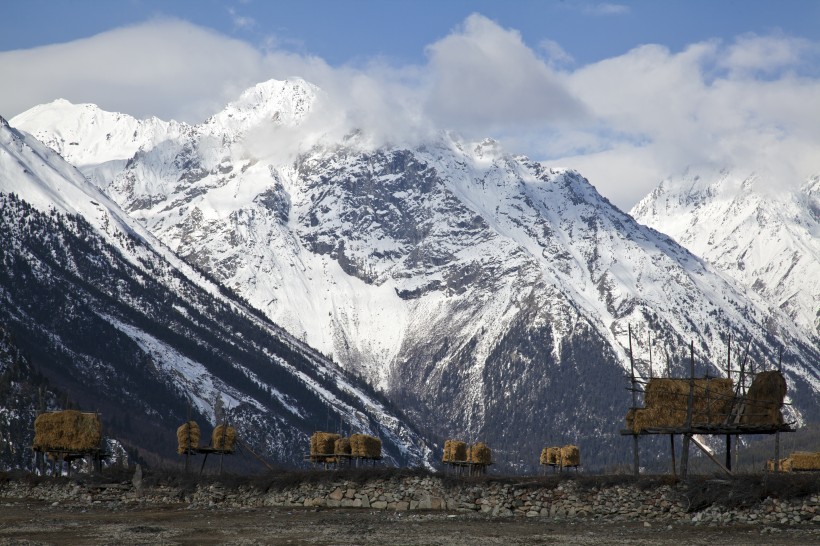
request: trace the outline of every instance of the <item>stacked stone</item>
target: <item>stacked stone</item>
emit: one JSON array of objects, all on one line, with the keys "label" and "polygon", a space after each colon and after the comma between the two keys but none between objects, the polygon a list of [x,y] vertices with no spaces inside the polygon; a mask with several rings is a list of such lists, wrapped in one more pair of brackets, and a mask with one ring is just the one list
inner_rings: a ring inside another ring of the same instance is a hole
[{"label": "stacked stone", "polygon": [[305,482],[298,485],[264,491],[249,486],[232,488],[220,485],[202,485],[192,492],[173,486],[145,487],[139,496],[133,490],[101,490],[73,483],[8,481],[0,484],[0,497],[7,499],[37,499],[63,505],[100,505],[117,509],[130,503],[166,505],[185,504],[192,508],[204,507],[239,508],[270,506],[295,507],[362,508],[403,511],[410,510],[441,510],[476,513],[499,517],[536,517],[554,520],[586,519],[607,522],[643,522],[647,525],[689,524],[698,526],[749,525],[775,526],[820,524],[820,494],[791,499],[768,498],[749,507],[733,508],[713,505],[695,512],[688,512],[685,499],[675,487],[667,485],[646,489],[631,485],[620,485],[583,488],[573,481],[563,481],[552,487],[532,488],[530,484],[488,482],[480,484],[446,484],[437,477],[405,477],[397,479],[375,479],[362,483],[342,479],[326,483]]}]

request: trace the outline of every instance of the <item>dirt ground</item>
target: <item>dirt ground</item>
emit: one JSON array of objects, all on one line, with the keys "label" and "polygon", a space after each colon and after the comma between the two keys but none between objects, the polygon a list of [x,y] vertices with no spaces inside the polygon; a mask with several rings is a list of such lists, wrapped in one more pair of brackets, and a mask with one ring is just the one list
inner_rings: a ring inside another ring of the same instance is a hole
[{"label": "dirt ground", "polygon": [[85,545],[123,544],[134,545],[317,545],[321,546],[386,545],[502,545],[506,546],[554,544],[583,545],[625,544],[629,545],[682,544],[705,545],[730,544],[776,544],[803,545],[820,543],[820,528],[802,528],[747,526],[715,527],[683,525],[645,527],[642,523],[597,523],[586,520],[567,521],[558,523],[537,518],[488,518],[475,514],[399,512],[355,509],[295,509],[273,508],[251,509],[190,509],[176,505],[163,506],[105,505],[64,506],[19,499],[0,499],[0,545],[80,544]]}]

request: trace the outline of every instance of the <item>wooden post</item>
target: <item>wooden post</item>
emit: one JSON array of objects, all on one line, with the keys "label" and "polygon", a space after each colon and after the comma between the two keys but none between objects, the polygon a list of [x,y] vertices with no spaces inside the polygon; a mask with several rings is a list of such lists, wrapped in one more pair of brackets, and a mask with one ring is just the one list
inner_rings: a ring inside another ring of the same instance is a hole
[{"label": "wooden post", "polygon": [[741,361],[741,366],[740,371],[741,377],[742,393],[745,398],[746,395],[746,387],[745,383],[746,371],[746,363],[747,363],[752,339],[750,336],[747,346],[743,359]]},{"label": "wooden post", "polygon": [[209,454],[206,450],[205,455],[203,461],[200,468],[199,475],[201,476],[204,469],[205,464],[207,460]]},{"label": "wooden post", "polygon": [[191,445],[191,429],[190,425],[191,415],[191,409],[190,400],[186,400],[186,435],[185,458],[185,468],[184,470],[187,475],[189,468],[189,453]]},{"label": "wooden post", "polygon": [[[775,471],[778,472],[780,471],[780,433],[779,431],[775,433]],[[782,373],[782,360],[783,350],[782,345],[779,350],[778,371]]]},{"label": "wooden post", "polygon": [[[628,324],[628,333],[630,357],[631,382],[632,398],[632,408],[637,407],[636,394],[636,382],[634,368],[634,361],[632,345],[631,324]],[[638,435],[633,433],[633,474],[637,477],[639,474],[639,454]]]},{"label": "wooden post", "polygon": [[[725,466],[730,472],[732,468],[731,461],[731,448],[732,444],[731,439],[731,435],[727,434],[725,438],[726,442]],[[727,378],[731,381],[731,332],[728,333],[727,352]]]},{"label": "wooden post", "polygon": [[694,393],[694,354],[693,341],[690,341],[690,386],[687,407],[687,414],[685,426],[686,431],[683,437],[683,443],[681,461],[681,479],[686,481],[688,474],[688,469],[689,447],[692,435],[691,430]]},{"label": "wooden post", "polygon": [[674,434],[670,434],[671,454],[671,462],[672,474],[674,478],[677,478],[676,459],[675,451]]}]

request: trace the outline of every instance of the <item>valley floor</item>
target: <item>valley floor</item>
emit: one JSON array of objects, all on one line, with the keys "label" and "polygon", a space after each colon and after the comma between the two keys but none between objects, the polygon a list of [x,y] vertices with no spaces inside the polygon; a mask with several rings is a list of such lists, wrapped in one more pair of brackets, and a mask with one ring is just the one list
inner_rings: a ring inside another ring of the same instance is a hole
[{"label": "valley floor", "polygon": [[661,544],[801,544],[820,543],[820,529],[816,526],[777,526],[745,525],[711,526],[630,522],[557,521],[539,518],[492,518],[485,515],[444,512],[419,513],[353,509],[292,508],[194,508],[178,504],[135,504],[113,501],[97,504],[68,504],[28,499],[0,498],[0,545],[84,544],[89,545],[118,544],[217,545],[384,545],[527,545],[550,544],[589,545],[620,544],[638,545]]}]

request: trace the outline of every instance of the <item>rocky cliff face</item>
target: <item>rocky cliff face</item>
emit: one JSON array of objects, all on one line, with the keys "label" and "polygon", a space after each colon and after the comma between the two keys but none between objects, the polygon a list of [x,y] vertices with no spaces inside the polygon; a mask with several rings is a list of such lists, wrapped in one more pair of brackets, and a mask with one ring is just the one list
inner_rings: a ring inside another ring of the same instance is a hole
[{"label": "rocky cliff face", "polygon": [[[751,343],[750,355],[757,367],[772,366],[781,345],[791,348],[783,362],[797,410],[791,418],[818,417],[811,399],[820,389],[818,337],[795,328],[789,316],[724,276],[666,236],[641,225],[609,203],[576,171],[557,169],[503,151],[491,139],[471,144],[443,133],[422,144],[373,146],[361,132],[337,142],[324,141],[286,161],[272,159],[253,128],[270,124],[280,137],[309,117],[310,107],[279,109],[273,117],[263,101],[254,107],[251,91],[242,98],[242,112],[267,112],[254,124],[249,113],[240,128],[217,129],[222,113],[185,134],[139,151],[116,171],[106,162],[83,166],[84,173],[171,249],[246,298],[278,324],[378,387],[430,433],[493,442],[513,466],[518,453],[538,453],[545,444],[571,441],[583,444],[591,466],[617,462],[625,443],[617,435],[629,402],[625,372],[629,367],[628,326],[635,327],[633,346],[638,374],[688,373],[688,344],[694,339],[698,373],[725,374],[726,334]],[[259,85],[276,90],[276,105],[321,99],[309,84],[289,84],[306,90],[295,94],[279,81]],[[649,370],[650,331],[654,370]]]}]

